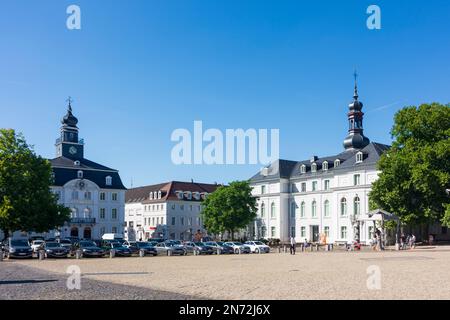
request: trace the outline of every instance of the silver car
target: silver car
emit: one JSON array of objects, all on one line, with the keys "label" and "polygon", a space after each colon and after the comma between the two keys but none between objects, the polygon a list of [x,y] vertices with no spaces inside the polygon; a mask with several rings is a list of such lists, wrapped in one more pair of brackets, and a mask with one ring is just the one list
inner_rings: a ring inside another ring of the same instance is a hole
[{"label": "silver car", "polygon": [[242,253],[251,253],[251,251],[250,247],[243,244],[239,242],[225,242],[224,245],[227,245],[233,248],[235,253],[239,253],[239,251]]}]

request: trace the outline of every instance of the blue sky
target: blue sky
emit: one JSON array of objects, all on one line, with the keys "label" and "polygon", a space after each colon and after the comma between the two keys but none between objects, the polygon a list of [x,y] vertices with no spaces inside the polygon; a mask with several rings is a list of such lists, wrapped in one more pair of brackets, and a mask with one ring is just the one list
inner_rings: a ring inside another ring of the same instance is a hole
[{"label": "blue sky", "polygon": [[[258,165],[210,166],[177,166],[171,163],[170,153],[175,143],[170,141],[171,132],[178,128],[193,129],[193,120],[202,120],[204,128],[268,128],[280,128],[280,157],[299,161],[314,155],[327,155],[340,152],[347,128],[346,112],[353,93],[353,69],[358,68],[360,98],[365,106],[365,134],[373,141],[389,143],[393,116],[401,106],[435,102],[450,103],[449,77],[450,71],[450,1],[375,1],[354,0],[338,1],[160,0],[126,1],[48,0],[44,1],[4,1],[0,6],[1,49],[0,54],[0,127],[13,128],[24,133],[29,143],[34,145],[37,153],[49,158],[54,157],[54,139],[58,136],[61,117],[65,114],[67,96],[73,96],[74,113],[79,119],[80,136],[86,141],[85,152],[87,158],[120,170],[123,181],[129,187],[132,178],[135,186],[171,180],[190,180],[225,183],[232,180],[249,178],[259,169]],[[66,7],[71,4],[79,5],[82,13],[82,30],[66,29]],[[366,9],[371,4],[380,5],[382,15],[382,30],[368,30]]]}]

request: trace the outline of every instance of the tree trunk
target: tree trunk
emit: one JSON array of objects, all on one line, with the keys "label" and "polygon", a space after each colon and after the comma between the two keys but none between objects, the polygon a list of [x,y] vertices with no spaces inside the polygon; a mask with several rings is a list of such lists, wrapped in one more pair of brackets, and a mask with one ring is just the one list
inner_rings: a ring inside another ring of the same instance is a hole
[{"label": "tree trunk", "polygon": [[234,230],[230,230],[229,232],[231,235],[231,240],[234,241]]}]

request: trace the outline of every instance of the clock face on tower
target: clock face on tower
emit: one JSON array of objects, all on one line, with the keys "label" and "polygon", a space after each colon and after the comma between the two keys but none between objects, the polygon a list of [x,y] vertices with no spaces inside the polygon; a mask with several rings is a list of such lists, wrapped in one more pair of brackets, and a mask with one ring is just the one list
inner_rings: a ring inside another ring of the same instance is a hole
[{"label": "clock face on tower", "polygon": [[73,155],[75,155],[77,152],[77,148],[73,146],[72,145],[69,149],[69,153]]}]

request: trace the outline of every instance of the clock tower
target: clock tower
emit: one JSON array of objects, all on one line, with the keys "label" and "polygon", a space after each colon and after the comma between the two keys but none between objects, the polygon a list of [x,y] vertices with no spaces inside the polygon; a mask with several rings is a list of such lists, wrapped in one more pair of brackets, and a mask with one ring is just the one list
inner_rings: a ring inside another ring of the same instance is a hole
[{"label": "clock tower", "polygon": [[78,132],[79,130],[77,126],[78,120],[72,113],[71,98],[68,98],[68,109],[66,114],[61,121],[62,125],[60,131],[60,138],[57,139],[55,144],[56,148],[56,157],[64,157],[75,160],[79,160],[83,159],[84,155],[84,145],[83,141],[78,139]]}]

